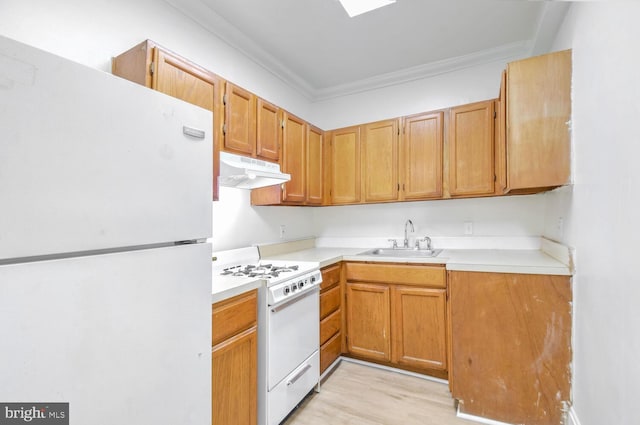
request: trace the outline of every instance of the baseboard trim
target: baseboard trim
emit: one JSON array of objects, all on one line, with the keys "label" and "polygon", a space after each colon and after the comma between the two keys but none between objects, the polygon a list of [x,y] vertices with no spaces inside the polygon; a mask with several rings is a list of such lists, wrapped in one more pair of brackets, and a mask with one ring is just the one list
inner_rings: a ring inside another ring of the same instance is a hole
[{"label": "baseboard trim", "polygon": [[581,425],[581,424],[578,417],[576,412],[573,406],[571,406],[568,411],[567,416],[567,425]]},{"label": "baseboard trim", "polygon": [[341,356],[340,360],[344,361],[363,365],[402,374],[443,384],[448,384],[449,381],[427,375],[417,373],[401,369],[375,363],[365,361],[348,357]]},{"label": "baseboard trim", "polygon": [[461,412],[459,403],[458,405],[456,416],[462,419],[468,420],[489,425],[513,425],[511,424],[494,420]]}]

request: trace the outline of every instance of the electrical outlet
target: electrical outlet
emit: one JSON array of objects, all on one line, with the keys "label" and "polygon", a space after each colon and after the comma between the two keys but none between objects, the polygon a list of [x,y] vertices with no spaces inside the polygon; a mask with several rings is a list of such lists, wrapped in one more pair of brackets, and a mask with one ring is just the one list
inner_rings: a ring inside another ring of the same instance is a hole
[{"label": "electrical outlet", "polygon": [[472,235],[473,233],[473,222],[467,221],[468,222],[464,222],[464,234],[467,235]]},{"label": "electrical outlet", "polygon": [[285,237],[285,225],[283,224],[281,224],[279,228],[280,239],[284,239]]}]

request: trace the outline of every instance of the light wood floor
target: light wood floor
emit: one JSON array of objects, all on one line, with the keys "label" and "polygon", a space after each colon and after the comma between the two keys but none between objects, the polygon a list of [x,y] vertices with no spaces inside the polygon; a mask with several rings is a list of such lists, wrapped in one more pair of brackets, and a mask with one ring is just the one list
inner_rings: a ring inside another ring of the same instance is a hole
[{"label": "light wood floor", "polygon": [[322,383],[320,393],[314,393],[306,398],[299,408],[280,425],[471,425],[475,423],[456,417],[454,405],[446,384],[426,380],[364,365],[342,361],[334,372]]}]

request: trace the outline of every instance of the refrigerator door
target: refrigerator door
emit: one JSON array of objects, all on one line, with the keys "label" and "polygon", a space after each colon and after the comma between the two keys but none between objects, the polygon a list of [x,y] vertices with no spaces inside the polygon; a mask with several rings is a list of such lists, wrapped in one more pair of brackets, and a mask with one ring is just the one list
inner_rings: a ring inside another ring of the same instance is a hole
[{"label": "refrigerator door", "polygon": [[[213,124],[211,112],[103,72],[64,59],[5,38],[0,37],[0,205],[0,261],[15,258],[152,244],[194,239],[203,239],[211,236]],[[183,133],[184,126],[204,131],[204,138]]]},{"label": "refrigerator door", "polygon": [[200,425],[210,423],[211,411],[211,272],[209,243],[178,246],[56,260],[0,266],[0,340],[3,348],[0,352],[0,401],[5,402],[69,402],[71,424]]}]

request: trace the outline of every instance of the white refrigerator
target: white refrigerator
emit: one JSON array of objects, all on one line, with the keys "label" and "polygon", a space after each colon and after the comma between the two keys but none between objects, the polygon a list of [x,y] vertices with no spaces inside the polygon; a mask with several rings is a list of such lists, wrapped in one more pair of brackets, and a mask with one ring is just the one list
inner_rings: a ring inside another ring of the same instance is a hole
[{"label": "white refrigerator", "polygon": [[207,240],[211,235],[212,159],[212,116],[210,112],[108,74],[75,63],[0,36],[0,403],[69,403],[69,423],[76,425],[165,425],[211,424],[211,247]]}]

